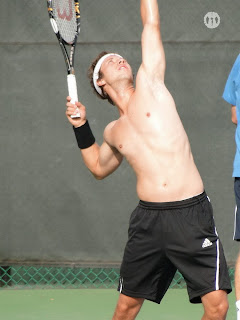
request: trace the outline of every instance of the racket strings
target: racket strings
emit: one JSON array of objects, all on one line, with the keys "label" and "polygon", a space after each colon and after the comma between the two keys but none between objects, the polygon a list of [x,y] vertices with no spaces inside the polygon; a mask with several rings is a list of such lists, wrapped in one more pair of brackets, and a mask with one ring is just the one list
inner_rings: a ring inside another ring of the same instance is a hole
[{"label": "racket strings", "polygon": [[59,30],[59,33],[66,43],[71,44],[75,41],[74,40],[77,30],[77,26],[75,9],[75,5],[73,0],[52,0],[52,4],[53,14]]}]

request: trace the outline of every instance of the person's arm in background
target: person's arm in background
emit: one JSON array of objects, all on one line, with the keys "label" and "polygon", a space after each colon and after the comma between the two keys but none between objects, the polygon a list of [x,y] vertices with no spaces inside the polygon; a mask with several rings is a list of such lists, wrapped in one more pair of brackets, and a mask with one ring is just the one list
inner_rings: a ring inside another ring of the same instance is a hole
[{"label": "person's arm in background", "polygon": [[239,55],[236,60],[228,76],[228,78],[225,85],[224,91],[222,97],[225,101],[231,105],[231,119],[233,123],[237,125],[236,105],[237,104],[236,93],[236,89],[235,84],[236,78],[239,74],[240,68],[240,55]]},{"label": "person's arm in background", "polygon": [[234,124],[237,125],[238,122],[237,117],[236,110],[236,106],[232,105],[231,110],[231,119]]}]

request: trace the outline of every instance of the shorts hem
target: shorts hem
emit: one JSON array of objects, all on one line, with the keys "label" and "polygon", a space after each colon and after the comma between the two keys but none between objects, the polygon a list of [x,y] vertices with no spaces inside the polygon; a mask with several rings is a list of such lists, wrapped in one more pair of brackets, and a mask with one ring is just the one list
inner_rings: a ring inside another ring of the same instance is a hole
[{"label": "shorts hem", "polygon": [[143,293],[133,292],[128,290],[122,289],[121,292],[118,288],[117,291],[118,291],[122,294],[130,297],[137,298],[142,298],[158,304],[160,304],[161,300],[162,299],[157,299],[150,295],[145,294]]},{"label": "shorts hem", "polygon": [[232,292],[232,288],[230,287],[226,287],[224,288],[220,288],[216,290],[215,288],[210,288],[196,292],[194,295],[189,296],[189,301],[194,304],[202,303],[201,297],[211,292],[222,290],[226,291],[227,293],[228,294]]}]

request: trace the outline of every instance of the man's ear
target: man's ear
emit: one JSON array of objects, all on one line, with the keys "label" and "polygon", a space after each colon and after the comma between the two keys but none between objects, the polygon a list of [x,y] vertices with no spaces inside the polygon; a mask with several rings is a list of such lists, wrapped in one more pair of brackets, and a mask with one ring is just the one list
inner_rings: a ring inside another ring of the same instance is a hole
[{"label": "man's ear", "polygon": [[106,83],[104,79],[98,79],[97,81],[97,85],[100,87],[105,85]]}]

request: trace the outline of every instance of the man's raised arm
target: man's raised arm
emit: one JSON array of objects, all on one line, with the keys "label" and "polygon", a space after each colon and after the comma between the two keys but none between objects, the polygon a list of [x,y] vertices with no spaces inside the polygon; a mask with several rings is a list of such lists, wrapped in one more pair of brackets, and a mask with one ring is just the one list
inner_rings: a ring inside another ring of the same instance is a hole
[{"label": "man's raised arm", "polygon": [[162,42],[160,28],[160,20],[158,4],[157,0],[141,0],[141,14],[143,26],[142,39],[142,65],[148,74],[159,77],[164,81],[164,77],[165,71],[166,66],[165,55]]}]

